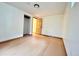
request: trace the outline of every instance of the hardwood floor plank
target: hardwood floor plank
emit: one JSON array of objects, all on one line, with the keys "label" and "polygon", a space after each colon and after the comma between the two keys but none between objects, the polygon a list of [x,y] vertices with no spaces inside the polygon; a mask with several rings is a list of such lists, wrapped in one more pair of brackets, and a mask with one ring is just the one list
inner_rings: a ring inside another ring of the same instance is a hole
[{"label": "hardwood floor plank", "polygon": [[66,56],[66,54],[64,46],[63,41],[57,38],[50,37],[39,35],[36,35],[32,36],[27,36],[20,38],[10,41],[4,42],[5,43],[0,43],[0,56],[3,56],[1,55],[6,56]]}]

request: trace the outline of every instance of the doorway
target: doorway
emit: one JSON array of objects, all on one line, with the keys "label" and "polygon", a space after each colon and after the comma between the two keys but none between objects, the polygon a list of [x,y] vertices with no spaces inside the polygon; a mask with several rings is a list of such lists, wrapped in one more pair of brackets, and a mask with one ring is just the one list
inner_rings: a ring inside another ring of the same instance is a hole
[{"label": "doorway", "polygon": [[30,16],[24,15],[24,25],[23,36],[29,35],[30,31]]},{"label": "doorway", "polygon": [[42,18],[37,18],[33,17],[33,33],[31,34],[41,34],[42,30]]}]

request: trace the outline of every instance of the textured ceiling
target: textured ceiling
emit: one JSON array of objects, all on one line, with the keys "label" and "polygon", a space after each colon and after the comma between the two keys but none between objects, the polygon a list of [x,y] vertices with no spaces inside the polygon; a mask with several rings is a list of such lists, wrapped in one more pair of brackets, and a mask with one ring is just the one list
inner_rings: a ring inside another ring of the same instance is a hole
[{"label": "textured ceiling", "polygon": [[26,12],[31,14],[31,15],[40,17],[52,15],[59,14],[64,14],[65,9],[67,2],[37,2],[40,6],[39,8],[34,8],[34,5],[36,2],[5,2],[8,4],[16,7],[20,9],[25,11]]}]

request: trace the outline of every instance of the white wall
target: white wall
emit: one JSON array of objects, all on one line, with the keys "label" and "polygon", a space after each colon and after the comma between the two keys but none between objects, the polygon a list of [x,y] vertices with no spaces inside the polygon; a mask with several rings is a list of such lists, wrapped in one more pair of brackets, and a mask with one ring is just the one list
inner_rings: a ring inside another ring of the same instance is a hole
[{"label": "white wall", "polygon": [[77,3],[74,5],[75,6],[71,8],[71,4],[69,3],[66,10],[65,15],[64,19],[65,17],[64,22],[64,30],[65,28],[64,33],[64,41],[66,49],[68,55],[75,56],[76,55],[77,56],[78,55],[79,57],[79,3]]},{"label": "white wall", "polygon": [[22,34],[30,34],[30,19],[26,18],[24,18],[24,33]]},{"label": "white wall", "polygon": [[[3,41],[15,38],[23,36],[23,30],[24,18],[24,14],[26,14],[26,15],[28,14],[14,7],[4,3],[0,3],[0,42]],[[32,29],[32,27],[31,29],[32,25],[30,23],[30,34]],[[32,23],[32,21],[29,22]]]},{"label": "white wall", "polygon": [[69,51],[70,47],[70,43],[68,37],[67,39],[68,32],[69,20],[71,8],[71,3],[68,3],[67,8],[66,6],[64,17],[63,28],[64,40],[64,44],[66,49],[67,55],[70,55],[70,49]]},{"label": "white wall", "polygon": [[42,34],[53,36],[62,37],[63,33],[62,31],[63,31],[62,27],[63,29],[63,15],[55,15],[51,16],[43,17],[42,32]]}]

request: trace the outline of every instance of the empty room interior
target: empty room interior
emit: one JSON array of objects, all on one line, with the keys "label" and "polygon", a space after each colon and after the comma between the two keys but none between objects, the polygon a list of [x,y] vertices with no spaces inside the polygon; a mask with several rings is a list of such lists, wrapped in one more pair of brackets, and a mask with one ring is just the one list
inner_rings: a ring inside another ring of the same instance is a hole
[{"label": "empty room interior", "polygon": [[79,56],[79,19],[78,21],[79,15],[79,2],[0,2],[0,56]]}]

